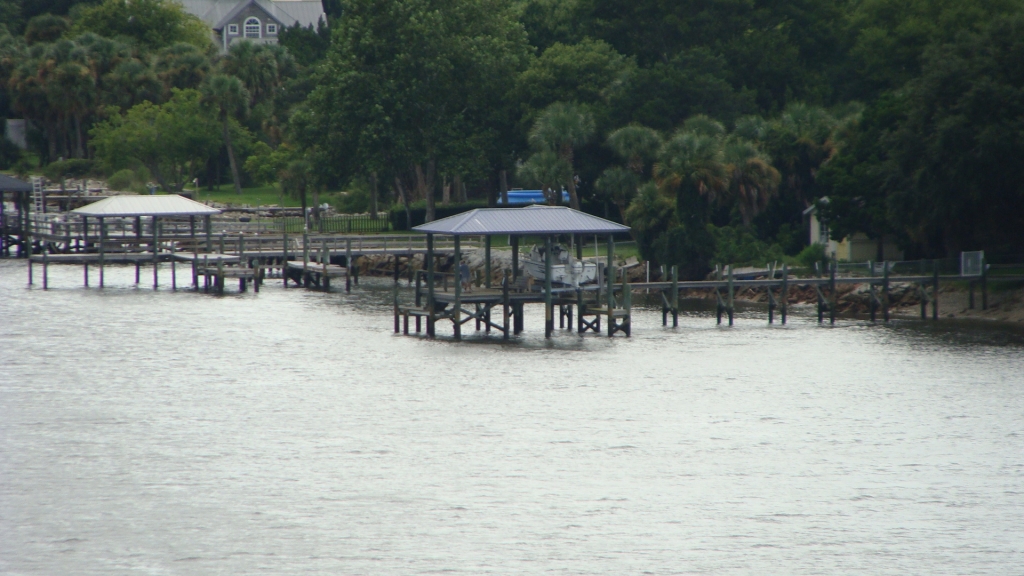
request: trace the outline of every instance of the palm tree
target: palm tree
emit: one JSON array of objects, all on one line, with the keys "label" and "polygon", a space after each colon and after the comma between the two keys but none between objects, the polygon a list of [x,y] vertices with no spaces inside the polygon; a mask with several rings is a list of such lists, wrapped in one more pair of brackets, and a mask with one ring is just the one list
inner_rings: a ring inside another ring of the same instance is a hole
[{"label": "palm tree", "polygon": [[113,104],[128,109],[143,101],[158,103],[163,90],[162,85],[149,66],[135,59],[122,61],[112,72],[103,77],[107,100]]},{"label": "palm tree", "polygon": [[568,103],[556,102],[541,112],[529,133],[529,142],[539,149],[554,151],[568,165],[571,174],[567,184],[570,197],[570,204],[573,209],[580,209],[580,204],[576,188],[574,173],[574,149],[590,140],[595,131],[595,124],[591,115],[579,105]]},{"label": "palm tree", "polygon": [[239,42],[232,44],[227,55],[223,61],[223,69],[225,73],[235,76],[243,82],[250,96],[249,105],[254,106],[262,101],[278,86],[280,79],[278,71],[278,63],[274,53],[267,46],[248,42]]},{"label": "palm tree", "polygon": [[632,124],[615,130],[607,137],[607,145],[627,162],[628,168],[638,175],[643,175],[648,164],[655,159],[658,151],[662,144],[662,139],[658,132],[650,128],[640,125]]},{"label": "palm tree", "polygon": [[184,43],[178,43],[163,49],[158,53],[154,65],[154,69],[158,77],[164,85],[165,94],[169,95],[172,88],[185,89],[191,89],[199,87],[204,79],[210,72],[211,64],[209,59],[195,45]]},{"label": "palm tree", "polygon": [[596,189],[608,197],[617,207],[624,222],[626,218],[626,210],[636,194],[639,183],[639,175],[632,171],[619,167],[612,167],[605,170],[595,183]]},{"label": "palm tree", "polygon": [[781,177],[778,171],[771,164],[771,159],[752,142],[737,138],[726,143],[722,154],[730,175],[728,192],[737,203],[744,226],[750,228],[753,218],[766,208],[768,203],[777,193]]},{"label": "palm tree", "polygon": [[216,111],[223,125],[223,136],[229,159],[236,194],[241,195],[240,177],[230,136],[230,119],[239,116],[243,117],[248,113],[249,93],[237,77],[221,74],[217,74],[207,78],[202,87],[202,99],[204,104]]},{"label": "palm tree", "polygon": [[728,172],[722,157],[721,140],[716,137],[698,133],[681,131],[662,147],[659,161],[654,168],[655,177],[662,191],[668,195],[675,195],[679,222],[684,225],[705,228],[710,216],[709,206],[728,185]]},{"label": "palm tree", "polygon": [[299,159],[289,162],[279,174],[280,181],[283,191],[291,196],[300,198],[304,222],[304,228],[308,229],[307,190],[316,188],[316,183],[311,164],[307,160]]},{"label": "palm tree", "polygon": [[527,181],[535,183],[540,186],[550,205],[560,205],[562,186],[572,181],[572,166],[554,151],[546,150],[534,154],[520,167],[519,172],[520,177]]},{"label": "palm tree", "polygon": [[836,119],[823,108],[798,103],[788,105],[778,120],[772,123],[770,149],[775,157],[776,163],[785,177],[785,185],[808,207],[816,196],[816,174],[821,165],[831,157],[835,150],[832,134],[837,124]]},{"label": "palm tree", "polygon": [[713,137],[720,137],[725,135],[725,127],[719,122],[706,115],[701,114],[690,117],[684,123],[682,131]]}]

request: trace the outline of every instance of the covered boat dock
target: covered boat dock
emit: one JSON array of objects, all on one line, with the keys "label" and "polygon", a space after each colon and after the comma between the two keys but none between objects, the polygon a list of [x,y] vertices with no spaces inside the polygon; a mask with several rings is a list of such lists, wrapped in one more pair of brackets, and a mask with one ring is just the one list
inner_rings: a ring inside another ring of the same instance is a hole
[{"label": "covered boat dock", "polygon": [[[399,306],[396,289],[394,312],[395,332],[399,331],[400,321],[404,320],[404,330],[407,334],[409,318],[414,316],[418,328],[421,318],[425,318],[427,337],[435,337],[438,320],[452,320],[455,340],[462,339],[462,325],[472,320],[489,331],[493,328],[502,332],[504,339],[523,330],[523,306],[528,303],[543,303],[545,308],[545,337],[551,337],[554,330],[554,305],[559,304],[560,325],[567,319],[571,330],[574,305],[576,309],[577,331],[582,334],[590,330],[601,333],[601,318],[605,316],[608,336],[621,332],[630,335],[630,288],[624,279],[620,290],[620,297],[615,298],[614,235],[630,231],[629,227],[566,207],[531,206],[517,209],[477,209],[415,227],[415,231],[425,233],[427,240],[425,292],[417,285],[415,307]],[[607,262],[597,284],[591,287],[570,286],[554,287],[552,280],[552,246],[557,236],[569,236],[576,249],[576,259],[582,261],[583,236],[605,236],[607,240]],[[464,294],[458,266],[462,259],[461,240],[463,236],[484,236],[484,288]],[[534,286],[519,274],[519,242],[525,236],[544,237],[545,275],[543,286]],[[500,286],[492,286],[491,241],[493,236],[507,236],[512,250],[512,270],[504,270]],[[453,236],[455,273],[450,286],[446,276],[435,270],[434,235]],[[503,312],[501,325],[492,320],[492,310],[500,306]]]}]

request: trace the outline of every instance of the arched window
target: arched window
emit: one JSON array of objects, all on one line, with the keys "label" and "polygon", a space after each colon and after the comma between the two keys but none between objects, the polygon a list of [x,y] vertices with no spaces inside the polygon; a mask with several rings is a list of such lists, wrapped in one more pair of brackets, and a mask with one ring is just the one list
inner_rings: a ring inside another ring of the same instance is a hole
[{"label": "arched window", "polygon": [[251,17],[244,22],[244,38],[261,38],[261,24],[259,18]]}]

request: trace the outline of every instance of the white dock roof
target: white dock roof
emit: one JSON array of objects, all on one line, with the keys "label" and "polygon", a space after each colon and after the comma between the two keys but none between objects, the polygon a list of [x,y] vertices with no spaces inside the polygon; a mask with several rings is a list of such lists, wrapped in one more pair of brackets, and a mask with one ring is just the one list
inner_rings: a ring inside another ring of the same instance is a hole
[{"label": "white dock roof", "polygon": [[74,210],[71,212],[80,216],[95,217],[125,217],[148,216],[164,217],[181,216],[204,216],[222,213],[221,211],[175,194],[173,195],[132,195],[112,196]]}]

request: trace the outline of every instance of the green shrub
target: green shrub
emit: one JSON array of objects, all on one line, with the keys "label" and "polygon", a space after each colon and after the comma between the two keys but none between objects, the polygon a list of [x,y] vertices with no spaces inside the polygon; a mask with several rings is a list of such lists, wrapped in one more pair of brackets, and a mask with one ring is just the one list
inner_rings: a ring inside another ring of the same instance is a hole
[{"label": "green shrub", "polygon": [[777,244],[769,244],[757,238],[750,228],[739,226],[716,227],[709,224],[709,230],[715,241],[715,251],[714,258],[716,263],[739,265],[763,265],[768,262],[784,260],[785,256],[783,249]]},{"label": "green shrub", "polygon": [[94,164],[92,160],[84,159],[69,159],[54,162],[46,166],[43,170],[44,175],[51,180],[56,181],[61,181],[70,178],[81,178],[92,173]]},{"label": "green shrub", "polygon": [[123,169],[113,174],[108,180],[108,186],[111,190],[120,191],[125,191],[130,189],[135,179],[135,175],[133,171],[129,169]]},{"label": "green shrub", "polygon": [[829,261],[824,245],[819,243],[813,243],[802,250],[796,257],[799,263],[803,266],[813,269],[816,262],[822,263],[822,266],[827,266]]}]

